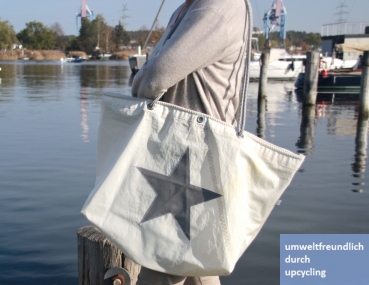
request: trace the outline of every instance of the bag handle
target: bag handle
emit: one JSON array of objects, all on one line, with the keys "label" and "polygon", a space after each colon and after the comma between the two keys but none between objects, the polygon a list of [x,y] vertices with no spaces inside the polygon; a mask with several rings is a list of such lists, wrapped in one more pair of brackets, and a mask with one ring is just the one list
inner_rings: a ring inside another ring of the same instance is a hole
[{"label": "bag handle", "polygon": [[[247,48],[246,54],[244,71],[243,80],[243,84],[241,92],[241,99],[239,109],[239,117],[237,129],[237,136],[243,137],[244,130],[246,123],[246,116],[247,98],[249,83],[249,69],[251,61],[252,40],[253,22],[253,15],[251,5],[249,0],[245,0],[246,8],[246,12],[248,15],[248,33],[247,44],[246,48]],[[246,29],[245,32],[246,35]]]},{"label": "bag handle", "polygon": [[[246,109],[247,97],[249,82],[249,68],[251,60],[251,55],[252,33],[252,28],[253,18],[251,6],[249,0],[245,0],[246,8],[246,12],[248,15],[248,20],[247,22],[248,26],[248,30],[245,29],[244,36],[247,36],[248,31],[247,45],[246,43],[247,52],[246,50],[244,73],[243,78],[243,85],[241,91],[241,98],[238,112],[239,114],[237,129],[237,136],[243,138],[243,135],[246,122]],[[165,41],[173,34],[180,21],[186,13],[188,9],[187,8],[177,21],[170,32],[169,32]],[[148,104],[148,109],[153,109],[155,105],[164,95],[164,92],[152,101],[152,102]]]}]

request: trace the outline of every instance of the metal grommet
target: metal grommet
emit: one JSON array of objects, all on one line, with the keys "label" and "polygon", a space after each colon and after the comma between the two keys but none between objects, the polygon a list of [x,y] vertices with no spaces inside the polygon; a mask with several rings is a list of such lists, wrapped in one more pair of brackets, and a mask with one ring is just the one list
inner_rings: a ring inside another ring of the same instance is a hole
[{"label": "metal grommet", "polygon": [[205,118],[201,116],[197,117],[197,122],[200,124],[204,122],[205,120]]},{"label": "metal grommet", "polygon": [[147,107],[149,110],[153,110],[154,108],[154,103],[152,102],[148,104]]}]

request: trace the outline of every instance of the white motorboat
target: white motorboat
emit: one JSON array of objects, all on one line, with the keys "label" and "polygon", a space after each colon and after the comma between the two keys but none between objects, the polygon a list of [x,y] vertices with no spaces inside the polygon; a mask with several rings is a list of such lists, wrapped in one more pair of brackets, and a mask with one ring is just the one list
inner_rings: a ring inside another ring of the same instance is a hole
[{"label": "white motorboat", "polygon": [[71,58],[67,57],[69,58],[62,58],[60,59],[61,63],[79,63],[87,61],[85,60],[87,59],[80,56],[75,56]]},{"label": "white motorboat", "polygon": [[[341,44],[337,44],[335,45],[333,54],[336,55],[337,53],[341,54],[340,58],[334,57],[336,56],[330,57],[322,57],[321,62],[321,69],[330,70],[334,70],[338,71],[346,69],[352,69],[354,70],[361,66],[361,62],[362,56],[364,51],[369,50],[369,44],[361,43],[343,43]],[[345,53],[350,56],[345,57]],[[353,58],[356,54],[357,58]]]},{"label": "white motorboat", "polygon": [[71,62],[75,59],[71,57],[66,57],[68,58],[61,58],[60,60],[62,63],[67,62]]},{"label": "white motorboat", "polygon": [[357,60],[342,60],[338,58],[326,57],[322,57],[321,60],[320,64],[320,68],[326,70],[348,69],[350,69],[354,68],[355,64],[357,64]]},{"label": "white motorboat", "polygon": [[137,73],[140,68],[142,68],[142,67],[146,61],[148,56],[146,55],[142,55],[141,52],[141,48],[139,45],[138,50],[138,54],[137,54],[130,56],[129,57],[129,61],[130,67],[132,71],[133,74]]},{"label": "white motorboat", "polygon": [[[267,73],[268,79],[277,80],[295,80],[299,73],[303,71],[303,62],[306,58],[306,55],[291,55],[287,53],[284,49],[272,48],[270,54],[268,69]],[[259,80],[260,72],[260,61],[256,60],[251,61],[249,71],[250,69],[250,80],[255,81]]]}]

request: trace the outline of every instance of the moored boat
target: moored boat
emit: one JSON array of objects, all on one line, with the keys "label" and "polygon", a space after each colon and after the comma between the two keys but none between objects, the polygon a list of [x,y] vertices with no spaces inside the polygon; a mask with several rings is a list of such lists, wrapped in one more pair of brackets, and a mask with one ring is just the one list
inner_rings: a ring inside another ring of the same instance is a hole
[{"label": "moored boat", "polygon": [[138,70],[143,66],[147,59],[147,55],[135,54],[136,55],[129,56],[129,61],[130,67],[132,71],[133,74],[137,73]]},{"label": "moored boat", "polygon": [[68,62],[75,63],[80,63],[86,61],[86,59],[79,56],[77,56],[72,60]]},{"label": "moored boat", "polygon": [[[330,59],[336,62],[328,65],[334,67],[338,60],[338,64],[343,63],[341,67],[326,69],[321,67],[318,77],[318,81],[317,92],[327,92],[331,91],[338,92],[359,92],[361,87],[361,80],[362,74],[361,70],[362,60],[362,55],[364,51],[369,51],[369,44],[352,43],[348,44],[336,44],[335,47],[336,51],[342,53],[347,52],[347,53],[351,52],[359,55],[357,60],[345,61],[340,60],[333,57]],[[299,89],[304,89],[304,79],[305,75],[304,73],[300,73],[295,83],[295,87]],[[322,61],[327,59],[323,57],[320,62],[322,66]]]},{"label": "moored boat", "polygon": [[101,60],[109,60],[111,56],[112,55],[107,53],[105,54],[101,54],[98,58]]},{"label": "moored boat", "polygon": [[[331,72],[333,73],[322,74],[320,73],[318,77],[318,92],[327,92],[331,91],[338,92],[356,92],[360,91],[361,83],[361,73],[356,72],[348,73],[339,73]],[[303,89],[304,85],[305,73],[300,73],[295,83],[295,87],[298,89]]]},{"label": "moored boat", "polygon": [[80,56],[77,56],[73,57],[62,58],[59,60],[63,63],[80,63],[86,61],[86,59]]},{"label": "moored boat", "polygon": [[[270,54],[268,69],[267,73],[268,79],[277,80],[295,80],[299,73],[303,71],[303,62],[307,57],[304,55],[291,55],[287,53],[284,49],[272,48]],[[255,81],[259,80],[260,72],[260,61],[252,61],[249,68],[250,74],[250,80]]]}]

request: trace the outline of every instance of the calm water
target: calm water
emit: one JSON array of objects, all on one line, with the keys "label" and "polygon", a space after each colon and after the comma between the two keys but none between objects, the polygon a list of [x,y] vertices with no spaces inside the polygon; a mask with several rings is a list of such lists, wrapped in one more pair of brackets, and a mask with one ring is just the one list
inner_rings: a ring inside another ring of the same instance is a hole
[{"label": "calm water", "polygon": [[[130,73],[127,61],[74,64],[19,62],[0,62],[0,132],[0,285],[32,284],[77,284],[77,230],[88,223],[79,211],[94,185],[96,143],[101,97],[104,91],[130,93],[129,81]],[[307,158],[282,198],[282,204],[276,207],[260,234],[241,259],[232,275],[222,278],[222,285],[253,284],[279,285],[279,233],[369,233],[369,192],[366,171],[367,126],[364,122],[357,129],[357,103],[354,96],[342,98],[337,95],[319,97],[319,104],[312,110],[302,110],[298,95],[293,89],[293,84],[274,83],[269,85],[266,116],[258,116],[257,85],[253,83],[248,102],[247,130],[289,150],[306,154]]]}]

